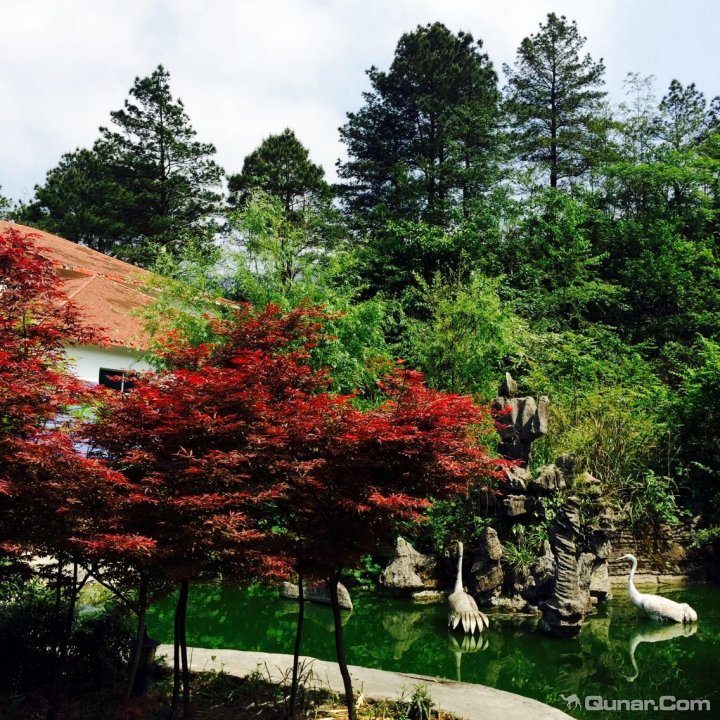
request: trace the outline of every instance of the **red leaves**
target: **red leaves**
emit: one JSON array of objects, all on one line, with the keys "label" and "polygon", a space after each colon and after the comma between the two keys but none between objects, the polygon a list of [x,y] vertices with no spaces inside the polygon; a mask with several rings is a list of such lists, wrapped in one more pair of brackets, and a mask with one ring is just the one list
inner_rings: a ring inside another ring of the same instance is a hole
[{"label": "red leaves", "polygon": [[80,456],[68,435],[69,422],[65,419],[61,430],[57,420],[69,407],[83,402],[92,393],[66,370],[64,346],[103,341],[99,333],[85,325],[76,306],[67,300],[52,262],[34,246],[31,236],[10,229],[0,233],[0,542],[7,540],[36,552],[58,551],[69,548],[71,535],[80,536],[88,530],[110,484],[118,477],[100,464]]},{"label": "red leaves", "polygon": [[[362,411],[353,406],[353,396],[330,395],[328,373],[309,366],[310,350],[323,339],[327,316],[320,308],[304,307],[285,313],[272,304],[261,311],[244,304],[231,320],[215,322],[216,340],[193,348],[177,333],[167,339],[161,351],[167,370],[133,378],[133,390],[127,394],[102,394],[96,422],[85,427],[87,439],[105,462],[80,459],[67,437],[42,429],[64,404],[79,397],[79,384],[62,371],[62,344],[89,337],[69,303],[61,306],[51,266],[25,242],[15,236],[0,243],[0,269],[13,267],[11,287],[0,295],[0,408],[9,419],[0,432],[0,459],[13,456],[13,473],[0,469],[0,504],[12,495],[14,511],[3,514],[4,527],[19,521],[20,508],[33,504],[33,518],[43,517],[49,528],[48,545],[65,543],[92,556],[168,578],[186,577],[224,570],[254,578],[276,576],[301,563],[307,572],[327,575],[387,541],[401,523],[420,520],[431,499],[454,493],[495,474],[496,467],[477,442],[477,426],[486,413],[467,398],[427,389],[420,374],[398,368],[381,386],[387,398],[378,408]],[[40,264],[40,272],[32,269],[28,256]]]},{"label": "red leaves", "polygon": [[156,547],[156,541],[150,538],[139,535],[111,533],[96,534],[91,540],[75,539],[78,543],[86,548],[90,555],[96,555],[105,559],[130,554],[135,555],[150,556]]}]

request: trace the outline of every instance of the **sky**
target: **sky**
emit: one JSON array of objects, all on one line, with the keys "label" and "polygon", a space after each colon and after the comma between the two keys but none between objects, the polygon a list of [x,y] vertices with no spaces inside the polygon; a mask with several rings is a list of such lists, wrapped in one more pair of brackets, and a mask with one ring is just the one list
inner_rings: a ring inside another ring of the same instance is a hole
[{"label": "sky", "polygon": [[147,77],[161,63],[170,71],[172,93],[182,99],[200,141],[215,143],[218,162],[230,173],[241,171],[243,159],[267,137],[290,126],[333,180],[335,161],[344,155],[337,129],[344,123],[346,113],[362,107],[362,92],[370,89],[365,71],[373,65],[386,70],[400,36],[420,24],[441,21],[454,32],[464,30],[481,39],[503,82],[502,63],[512,64],[520,41],[537,30],[550,11],[576,21],[580,32],[588,38],[586,48],[594,59],[605,59],[607,92],[615,103],[623,99],[623,81],[629,72],[655,76],[658,99],[674,77],[686,84],[693,82],[709,99],[720,93],[720,2],[711,0],[369,0],[0,0],[2,43],[0,54],[0,186],[7,197],[28,200],[63,153],[93,145],[100,125],[108,125],[110,112],[121,108],[136,77]]}]

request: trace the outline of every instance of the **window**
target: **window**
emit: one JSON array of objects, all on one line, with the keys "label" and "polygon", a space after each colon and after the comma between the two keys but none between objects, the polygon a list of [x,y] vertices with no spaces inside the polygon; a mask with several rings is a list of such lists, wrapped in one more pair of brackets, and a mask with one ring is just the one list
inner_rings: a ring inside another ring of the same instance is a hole
[{"label": "window", "polygon": [[115,369],[100,368],[99,373],[99,384],[118,391],[121,392],[128,392],[132,387],[132,383],[126,379],[126,375],[124,371]]}]

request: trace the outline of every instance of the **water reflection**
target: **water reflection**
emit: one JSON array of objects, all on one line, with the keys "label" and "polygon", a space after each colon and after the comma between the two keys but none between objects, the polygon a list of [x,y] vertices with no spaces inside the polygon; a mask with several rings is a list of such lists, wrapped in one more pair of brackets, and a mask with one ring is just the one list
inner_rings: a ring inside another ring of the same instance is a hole
[{"label": "water reflection", "polygon": [[456,668],[456,680],[462,681],[461,670],[462,657],[465,654],[475,653],[487,649],[489,645],[488,635],[482,633],[477,635],[462,635],[459,640],[455,634],[449,634],[449,647],[455,658]]},{"label": "water reflection", "polygon": [[639,628],[633,633],[629,643],[629,655],[634,670],[633,674],[624,676],[628,682],[634,682],[640,674],[635,655],[638,646],[643,643],[655,643],[668,641],[680,637],[688,637],[694,635],[697,631],[697,624],[687,625],[679,623],[674,623],[667,625],[649,624]]},{"label": "water reflection", "polygon": [[[690,698],[711,698],[713,709],[720,708],[720,692],[711,668],[720,666],[720,586],[687,586],[664,594],[691,603],[702,619],[697,626],[658,625],[638,619],[637,611],[622,593],[588,619],[579,636],[573,639],[548,638],[537,631],[537,617],[491,613],[489,630],[474,638],[448,632],[446,605],[417,605],[410,601],[356,594],[353,598],[355,606],[353,613],[343,613],[348,660],[352,664],[479,683],[542,700],[563,710],[567,707],[560,695],[599,695],[608,699],[630,697],[658,698],[663,695]],[[292,653],[298,603],[279,599],[276,590],[265,588],[240,589],[215,585],[191,588],[188,618],[188,639],[192,646]],[[329,607],[307,604],[302,654],[326,660],[334,660],[333,614]],[[149,620],[149,634],[165,642],[172,642],[173,601],[171,597],[154,609]],[[601,716],[581,709],[572,715],[594,720]],[[683,634],[687,636],[681,640],[668,641]]]}]

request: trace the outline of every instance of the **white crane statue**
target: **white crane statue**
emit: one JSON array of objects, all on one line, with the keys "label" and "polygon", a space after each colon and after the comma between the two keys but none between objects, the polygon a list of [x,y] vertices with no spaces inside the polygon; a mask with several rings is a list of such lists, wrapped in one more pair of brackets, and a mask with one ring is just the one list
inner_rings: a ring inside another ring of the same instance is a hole
[{"label": "white crane statue", "polygon": [[463,589],[462,578],[463,544],[458,541],[458,566],[456,580],[453,592],[448,598],[449,611],[448,620],[448,626],[454,630],[460,623],[465,633],[474,634],[475,630],[481,633],[486,628],[490,626],[487,616],[479,610],[474,598]]},{"label": "white crane statue", "polygon": [[679,603],[664,597],[652,594],[640,593],[634,585],[634,577],[637,567],[637,559],[631,554],[627,554],[618,559],[631,561],[632,565],[627,584],[631,602],[637,607],[642,610],[651,618],[655,620],[682,623],[691,623],[697,621],[697,613],[686,603]]}]

